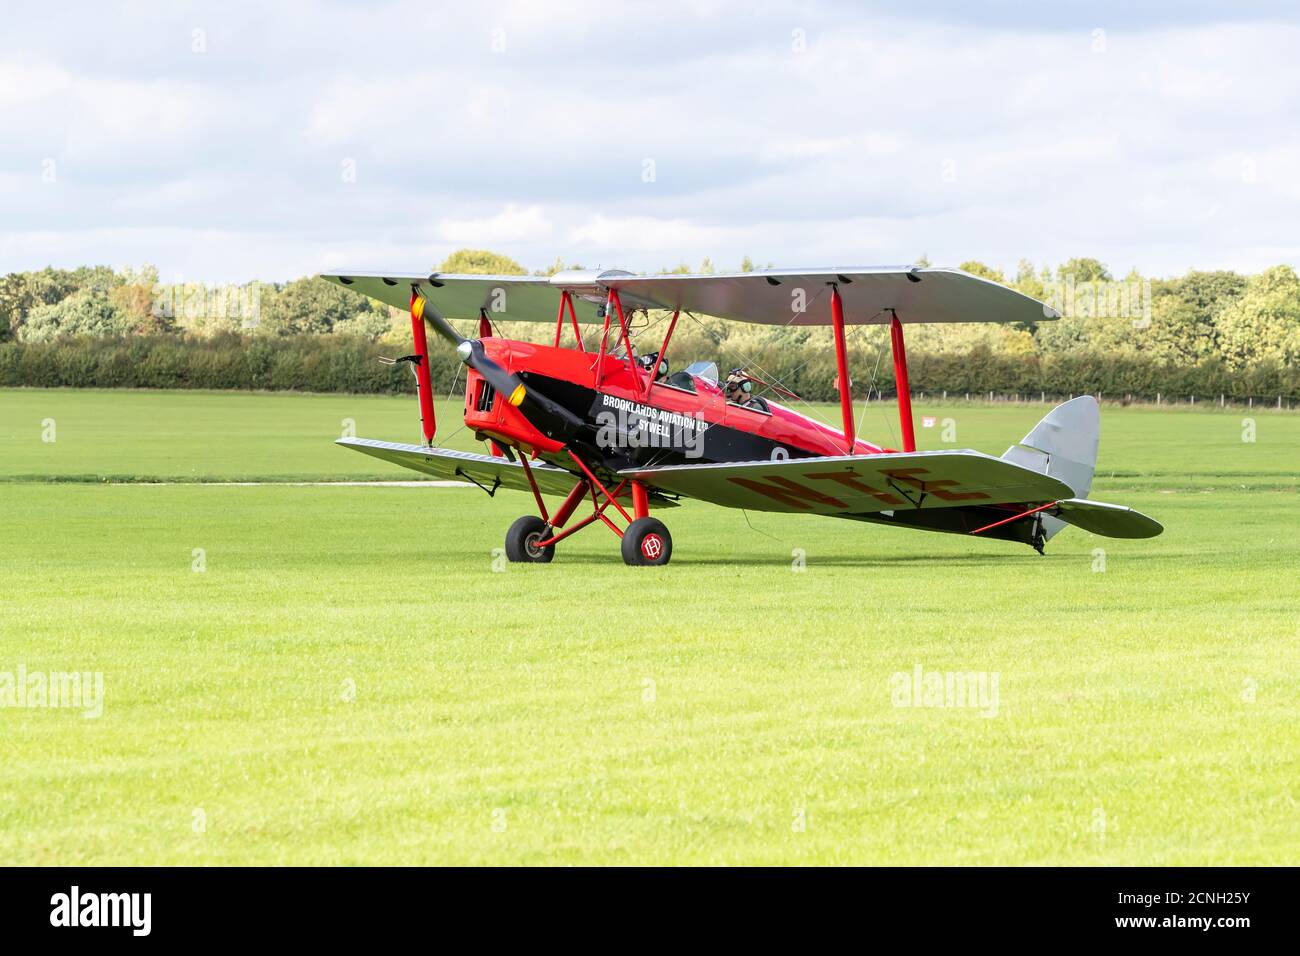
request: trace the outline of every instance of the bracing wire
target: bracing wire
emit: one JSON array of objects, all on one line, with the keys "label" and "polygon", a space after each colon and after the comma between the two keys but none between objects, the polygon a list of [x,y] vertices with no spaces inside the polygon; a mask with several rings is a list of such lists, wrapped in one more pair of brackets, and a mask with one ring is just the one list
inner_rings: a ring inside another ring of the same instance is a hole
[{"label": "bracing wire", "polygon": [[783,540],[754,526],[750,520],[747,509],[741,509],[746,522],[750,530],[781,544]]}]

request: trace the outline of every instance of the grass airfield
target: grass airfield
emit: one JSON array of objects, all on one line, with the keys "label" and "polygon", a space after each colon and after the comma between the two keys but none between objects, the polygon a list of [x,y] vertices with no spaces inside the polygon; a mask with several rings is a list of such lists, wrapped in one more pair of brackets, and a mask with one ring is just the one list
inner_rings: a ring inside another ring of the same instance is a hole
[{"label": "grass airfield", "polygon": [[[1286,864],[1300,856],[1300,497],[1300,415],[1270,410],[1103,408],[1101,457],[1092,497],[1135,506],[1166,524],[1161,538],[1118,542],[1067,529],[1039,557],[1023,546],[796,516],[741,514],[694,502],[663,514],[674,536],[674,562],[665,569],[625,568],[612,535],[596,525],[562,544],[553,565],[506,566],[494,554],[510,521],[531,509],[529,496],[459,488],[296,485],[415,477],[330,444],[341,433],[412,442],[419,427],[411,397],[5,390],[0,392],[0,670],[103,672],[103,715],[90,720],[74,709],[0,707],[0,857],[14,864],[501,863]],[[918,403],[920,448],[970,447],[998,455],[1045,414],[1045,406]],[[916,670],[998,675],[996,708],[900,706],[890,682]],[[473,450],[454,403],[439,404],[440,439]],[[867,411],[862,432],[896,445],[892,406]]]}]

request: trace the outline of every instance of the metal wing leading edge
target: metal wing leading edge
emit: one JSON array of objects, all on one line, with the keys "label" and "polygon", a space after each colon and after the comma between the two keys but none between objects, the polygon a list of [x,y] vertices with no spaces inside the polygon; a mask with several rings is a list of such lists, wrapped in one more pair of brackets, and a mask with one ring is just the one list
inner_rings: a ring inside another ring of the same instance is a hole
[{"label": "metal wing leading edge", "polygon": [[[521,464],[506,458],[417,445],[358,438],[336,439],[336,444],[439,479],[472,482],[493,490],[504,487],[512,490],[531,491]],[[574,477],[564,470],[542,462],[532,462],[531,467],[539,488],[545,494],[566,495],[575,483]]]}]

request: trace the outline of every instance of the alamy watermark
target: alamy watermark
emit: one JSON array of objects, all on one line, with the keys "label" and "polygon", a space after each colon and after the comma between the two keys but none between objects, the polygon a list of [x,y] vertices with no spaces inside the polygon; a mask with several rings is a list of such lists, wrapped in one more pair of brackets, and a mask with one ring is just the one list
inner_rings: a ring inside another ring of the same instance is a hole
[{"label": "alamy watermark", "polygon": [[222,319],[238,321],[243,328],[255,328],[260,324],[262,287],[260,283],[250,283],[246,285],[207,285],[200,283],[157,284],[153,290],[152,314],[156,317],[164,317],[183,322],[191,322],[202,319]]},{"label": "alamy watermark", "polygon": [[1151,283],[1149,279],[1138,279],[1119,281],[1076,281],[1071,275],[1062,280],[1048,283],[1044,290],[1044,315],[1059,313],[1062,317],[1130,319],[1135,328],[1147,328],[1151,321]]},{"label": "alamy watermark", "polygon": [[129,928],[135,937],[149,936],[151,929],[151,892],[83,892],[75,883],[67,893],[55,893],[50,899],[51,910],[48,923],[54,927],[118,927]]},{"label": "alamy watermark", "polygon": [[102,672],[29,671],[24,664],[19,664],[16,671],[0,671],[0,709],[80,709],[86,719],[98,718],[103,714],[104,692],[104,681]]},{"label": "alamy watermark", "polygon": [[950,708],[979,710],[982,717],[991,718],[998,714],[1000,672],[924,670],[921,664],[916,664],[911,672],[895,672],[890,678],[889,684],[892,704],[896,708]]},{"label": "alamy watermark", "polygon": [[598,446],[607,449],[642,448],[672,449],[682,452],[687,459],[697,459],[703,456],[703,438],[710,426],[700,413],[690,414],[679,413],[608,395],[602,395],[603,409],[596,414],[598,426],[596,441]]}]

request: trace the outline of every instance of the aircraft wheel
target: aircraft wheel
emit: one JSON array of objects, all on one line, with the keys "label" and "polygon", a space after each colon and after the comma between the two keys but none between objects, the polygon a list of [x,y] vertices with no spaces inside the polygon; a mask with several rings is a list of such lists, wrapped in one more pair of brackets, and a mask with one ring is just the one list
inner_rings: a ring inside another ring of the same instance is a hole
[{"label": "aircraft wheel", "polygon": [[665,525],[654,517],[645,517],[634,520],[625,531],[621,540],[621,553],[626,564],[636,566],[655,566],[668,564],[672,550],[672,539]]},{"label": "aircraft wheel", "polygon": [[527,515],[516,520],[508,529],[505,540],[505,550],[507,559],[512,562],[537,563],[549,563],[553,558],[555,549],[554,544],[539,548],[536,543],[551,536],[551,529],[539,516]]}]

